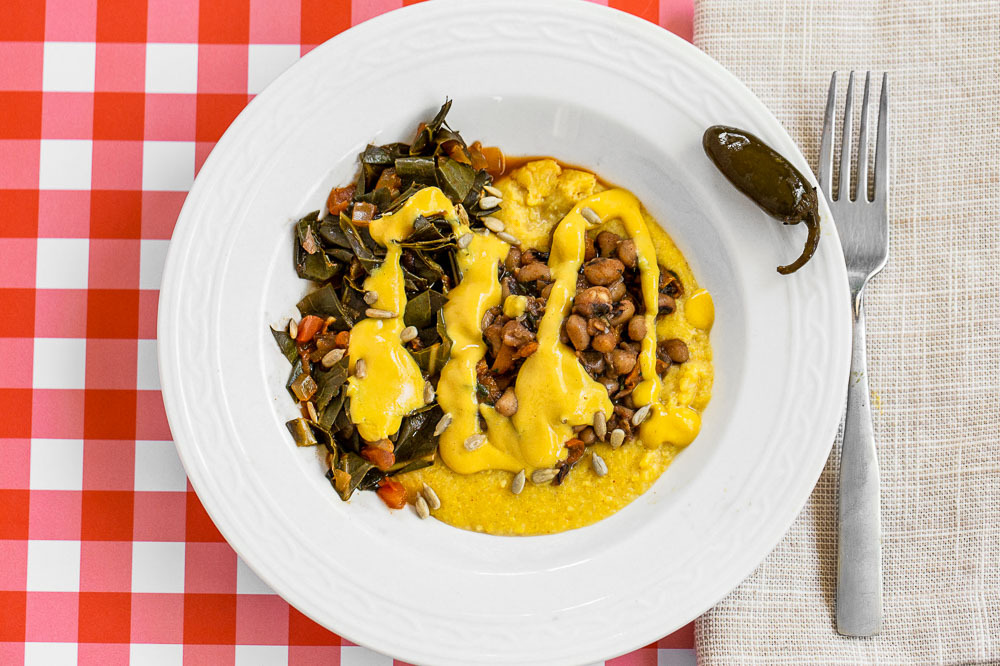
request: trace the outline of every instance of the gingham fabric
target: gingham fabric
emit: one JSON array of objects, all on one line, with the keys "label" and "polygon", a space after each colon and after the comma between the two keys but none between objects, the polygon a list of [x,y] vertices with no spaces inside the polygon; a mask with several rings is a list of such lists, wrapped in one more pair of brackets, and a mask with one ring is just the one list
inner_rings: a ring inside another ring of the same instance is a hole
[{"label": "gingham fabric", "polygon": [[[156,364],[157,290],[173,224],[197,171],[226,127],[255,93],[311,48],[354,24],[405,4],[400,0],[7,0],[0,8],[0,664],[102,664],[389,664],[392,660],[342,640],[289,607],[245,566],[219,534],[188,484],[173,447],[160,396]],[[610,4],[690,37],[692,9],[690,0],[611,0]],[[691,627],[611,663],[622,665],[693,664],[693,631]]]}]

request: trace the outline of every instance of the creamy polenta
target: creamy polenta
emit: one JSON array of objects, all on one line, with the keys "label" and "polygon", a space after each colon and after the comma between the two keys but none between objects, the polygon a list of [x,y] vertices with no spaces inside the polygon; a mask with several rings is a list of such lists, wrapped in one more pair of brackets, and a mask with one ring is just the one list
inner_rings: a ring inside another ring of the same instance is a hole
[{"label": "creamy polenta", "polygon": [[[477,236],[469,253],[492,270],[475,274],[465,294],[454,289],[445,310],[445,322],[455,345],[437,387],[439,403],[454,419],[441,438],[438,462],[432,466],[397,477],[415,499],[425,484],[433,488],[441,504],[434,517],[457,527],[496,534],[522,535],[551,533],[591,524],[617,511],[648,489],[683,447],[694,439],[700,427],[700,413],[710,400],[713,374],[709,332],[715,316],[711,296],[699,287],[684,257],[669,237],[627,191],[605,187],[592,173],[561,167],[555,160],[530,161],[495,183],[504,203],[497,216],[522,247],[549,252],[555,285],[538,331],[539,350],[527,359],[516,380],[519,408],[512,420],[498,415],[494,408],[476,401],[475,364],[485,352],[479,322],[486,310],[501,303],[496,270],[507,250],[489,247]],[[670,268],[684,286],[672,315],[647,314],[650,324],[640,357],[644,377],[632,394],[637,405],[651,404],[651,416],[637,429],[637,440],[619,448],[596,442],[560,486],[527,483],[520,495],[510,492],[514,472],[550,467],[567,456],[562,444],[574,436],[575,427],[591,424],[597,410],[609,417],[613,410],[605,388],[587,376],[566,344],[559,340],[559,330],[575,292],[585,237],[606,230],[636,241],[643,274],[643,291],[647,301],[656,297],[656,265]],[[661,378],[653,369],[656,342],[676,338],[686,342],[689,359],[669,367]],[[485,443],[472,450],[464,444],[479,432],[480,416],[486,421]],[[609,471],[598,477],[588,459],[596,451]],[[596,225],[580,214],[585,206],[602,218]]]}]

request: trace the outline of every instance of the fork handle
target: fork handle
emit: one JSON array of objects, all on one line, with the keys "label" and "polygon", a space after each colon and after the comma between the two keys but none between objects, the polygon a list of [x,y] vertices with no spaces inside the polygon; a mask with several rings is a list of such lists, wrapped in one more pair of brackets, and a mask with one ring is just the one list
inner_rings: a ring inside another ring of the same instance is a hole
[{"label": "fork handle", "polygon": [[853,350],[840,468],[837,604],[836,615],[838,633],[849,636],[871,636],[880,632],[882,616],[881,534],[880,523],[880,483],[870,404],[866,357],[865,320],[860,294],[855,302],[854,317]]}]

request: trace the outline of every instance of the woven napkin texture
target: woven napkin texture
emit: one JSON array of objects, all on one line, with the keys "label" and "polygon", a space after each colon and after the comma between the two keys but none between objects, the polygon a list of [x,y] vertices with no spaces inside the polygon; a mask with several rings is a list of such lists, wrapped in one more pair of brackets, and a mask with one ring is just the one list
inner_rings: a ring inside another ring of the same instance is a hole
[{"label": "woven napkin texture", "polygon": [[[781,120],[815,169],[828,84],[832,70],[890,71],[891,95],[891,243],[888,267],[867,287],[869,377],[882,480],[884,628],[872,639],[846,639],[835,632],[839,440],[812,496],[784,539],[750,577],[696,624],[696,648],[701,664],[1000,663],[1000,214],[1000,2],[945,0],[700,0],[696,2],[694,42],[745,82]],[[841,104],[847,78],[840,76]]]}]

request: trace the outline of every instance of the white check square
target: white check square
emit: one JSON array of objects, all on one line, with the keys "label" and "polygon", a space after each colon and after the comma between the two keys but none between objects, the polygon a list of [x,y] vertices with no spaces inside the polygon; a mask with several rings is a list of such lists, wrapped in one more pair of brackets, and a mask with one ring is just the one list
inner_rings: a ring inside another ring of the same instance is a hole
[{"label": "white check square", "polygon": [[46,92],[93,92],[95,88],[96,54],[96,44],[92,42],[45,42],[43,49],[42,90]]},{"label": "white check square", "polygon": [[171,491],[178,492],[185,491],[187,487],[187,478],[172,441],[159,441],[137,440],[135,444],[135,459],[134,490],[139,491]]},{"label": "white check square", "polygon": [[80,541],[56,540],[30,540],[28,543],[26,591],[58,592],[79,592],[81,548]]},{"label": "white check square", "polygon": [[33,490],[53,490],[76,491],[82,490],[83,441],[72,439],[32,439],[30,443],[30,476],[29,487]]},{"label": "white check square", "polygon": [[37,242],[35,287],[39,289],[86,289],[88,285],[89,263],[89,240],[85,238],[39,238]]},{"label": "white check square", "polygon": [[143,147],[143,161],[142,188],[148,191],[188,191],[193,183],[195,168],[195,143],[175,141],[145,141]]},{"label": "white check square", "polygon": [[340,666],[392,666],[393,662],[392,658],[381,654],[364,647],[358,646],[341,646]]},{"label": "white check square", "polygon": [[159,289],[165,260],[170,240],[161,240],[145,239],[140,241],[140,256],[139,289]]},{"label": "white check square", "polygon": [[275,594],[252,570],[241,558],[237,558],[237,583],[236,590],[238,594]]},{"label": "white check square", "polygon": [[272,44],[250,44],[248,54],[248,93],[253,94],[258,94],[272,81],[300,58],[300,45]]},{"label": "white check square", "polygon": [[286,666],[288,662],[288,647],[276,645],[237,645],[235,651],[235,666]]},{"label": "white check square", "polygon": [[91,190],[92,162],[92,149],[93,145],[91,140],[66,139],[42,139],[40,143],[39,166],[39,190]]},{"label": "white check square", "polygon": [[130,647],[130,663],[145,666],[181,666],[183,662],[183,645],[177,644],[140,644],[132,643]]},{"label": "white check square", "polygon": [[137,340],[138,349],[137,360],[137,384],[136,388],[139,390],[160,390],[160,385],[158,371],[157,348],[157,344],[156,340]]},{"label": "white check square", "polygon": [[145,78],[145,93],[154,93],[192,94],[197,92],[198,55],[198,44],[148,43],[146,47]]},{"label": "white check square", "polygon": [[78,643],[59,643],[25,642],[24,647],[24,666],[76,666],[78,662]]},{"label": "white check square", "polygon": [[32,386],[37,389],[81,389],[85,387],[86,339],[58,338],[34,338]]},{"label": "white check square", "polygon": [[180,542],[134,542],[132,553],[132,592],[161,593],[183,593],[184,589],[185,554],[185,544]]}]

